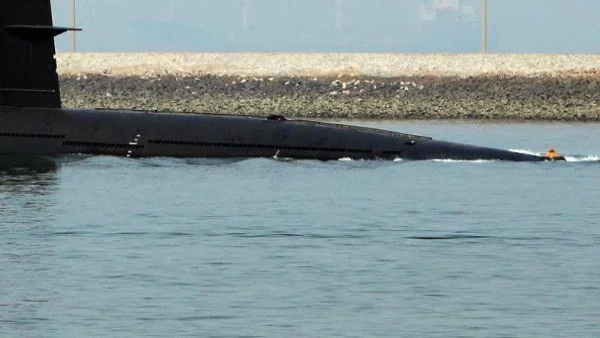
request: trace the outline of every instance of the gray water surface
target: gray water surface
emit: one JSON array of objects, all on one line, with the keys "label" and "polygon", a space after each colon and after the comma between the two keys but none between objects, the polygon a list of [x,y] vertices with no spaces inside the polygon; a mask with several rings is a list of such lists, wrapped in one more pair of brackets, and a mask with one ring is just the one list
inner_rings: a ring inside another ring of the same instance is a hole
[{"label": "gray water surface", "polygon": [[0,176],[0,337],[143,336],[260,337],[387,337],[410,336],[437,337],[596,337],[600,335],[600,186],[600,124],[479,124],[444,122],[359,122],[366,125],[429,135],[441,139],[536,152],[553,146],[572,161],[565,163],[531,163],[436,161],[278,161],[270,159],[228,160],[139,159],[73,156],[61,158],[57,172],[36,175]]}]

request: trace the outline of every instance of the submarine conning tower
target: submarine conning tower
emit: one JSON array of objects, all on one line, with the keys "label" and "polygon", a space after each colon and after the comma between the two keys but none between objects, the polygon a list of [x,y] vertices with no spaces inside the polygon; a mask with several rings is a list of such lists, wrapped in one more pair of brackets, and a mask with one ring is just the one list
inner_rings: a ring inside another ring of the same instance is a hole
[{"label": "submarine conning tower", "polygon": [[0,5],[0,106],[22,107],[61,108],[60,91],[56,67],[54,37],[69,30],[78,30],[73,28],[57,27],[53,26],[50,0],[1,0]]}]

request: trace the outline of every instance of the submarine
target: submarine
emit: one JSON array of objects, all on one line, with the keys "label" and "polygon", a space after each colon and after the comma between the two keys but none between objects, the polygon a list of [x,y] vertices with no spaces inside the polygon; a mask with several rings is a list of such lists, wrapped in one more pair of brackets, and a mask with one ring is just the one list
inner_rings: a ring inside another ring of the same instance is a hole
[{"label": "submarine", "polygon": [[148,157],[180,157],[236,158],[269,157],[299,159],[334,160],[343,158],[373,160],[377,159],[392,160],[396,159],[417,160],[442,159],[467,160],[539,161],[552,160],[544,156],[514,152],[507,150],[436,140],[430,137],[342,124],[290,119],[276,113],[266,117],[259,117],[204,113],[168,113],[112,109],[66,109],[61,106],[60,90],[56,66],[54,36],[77,28],[53,27],[51,0],[3,0],[0,6],[0,156],[13,155],[53,156],[64,154],[92,154],[121,156],[133,158]]}]

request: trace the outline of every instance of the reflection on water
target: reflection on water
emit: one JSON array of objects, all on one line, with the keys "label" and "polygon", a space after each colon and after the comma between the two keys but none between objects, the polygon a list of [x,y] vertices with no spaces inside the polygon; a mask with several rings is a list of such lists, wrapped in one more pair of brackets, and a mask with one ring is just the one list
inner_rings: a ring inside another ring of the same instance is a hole
[{"label": "reflection on water", "polygon": [[36,173],[34,174],[12,175],[0,175],[0,194],[24,194],[33,193],[42,195],[50,192],[57,187],[57,178],[56,173],[44,173],[40,174]]},{"label": "reflection on water", "polygon": [[0,174],[19,175],[51,172],[56,170],[56,164],[53,159],[42,156],[23,154],[0,154]]},{"label": "reflection on water", "polygon": [[0,277],[0,326],[23,333],[28,332],[38,333],[46,330],[46,325],[49,319],[49,307],[55,292],[48,290],[47,285],[56,279],[54,264],[55,242],[45,236],[49,225],[55,220],[56,194],[59,182],[55,172],[40,174],[36,173],[13,175],[0,174]]},{"label": "reflection on water", "polygon": [[49,212],[48,208],[55,205],[55,199],[52,195],[58,189],[58,179],[56,173],[46,173],[42,174],[0,175],[0,216],[2,219],[1,225],[5,225],[9,222],[14,223],[35,223],[41,220],[45,220],[49,216]]}]

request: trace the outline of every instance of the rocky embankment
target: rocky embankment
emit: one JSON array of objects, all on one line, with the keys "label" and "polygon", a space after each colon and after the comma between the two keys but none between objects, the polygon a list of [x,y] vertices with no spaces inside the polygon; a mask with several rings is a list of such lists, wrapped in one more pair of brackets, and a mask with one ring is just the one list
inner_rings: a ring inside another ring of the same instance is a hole
[{"label": "rocky embankment", "polygon": [[389,119],[486,119],[600,121],[600,55],[573,55],[389,54],[133,54],[59,54],[57,58],[64,105],[73,108],[124,108],[168,111],[233,113],[247,115],[281,114],[294,117]]}]

